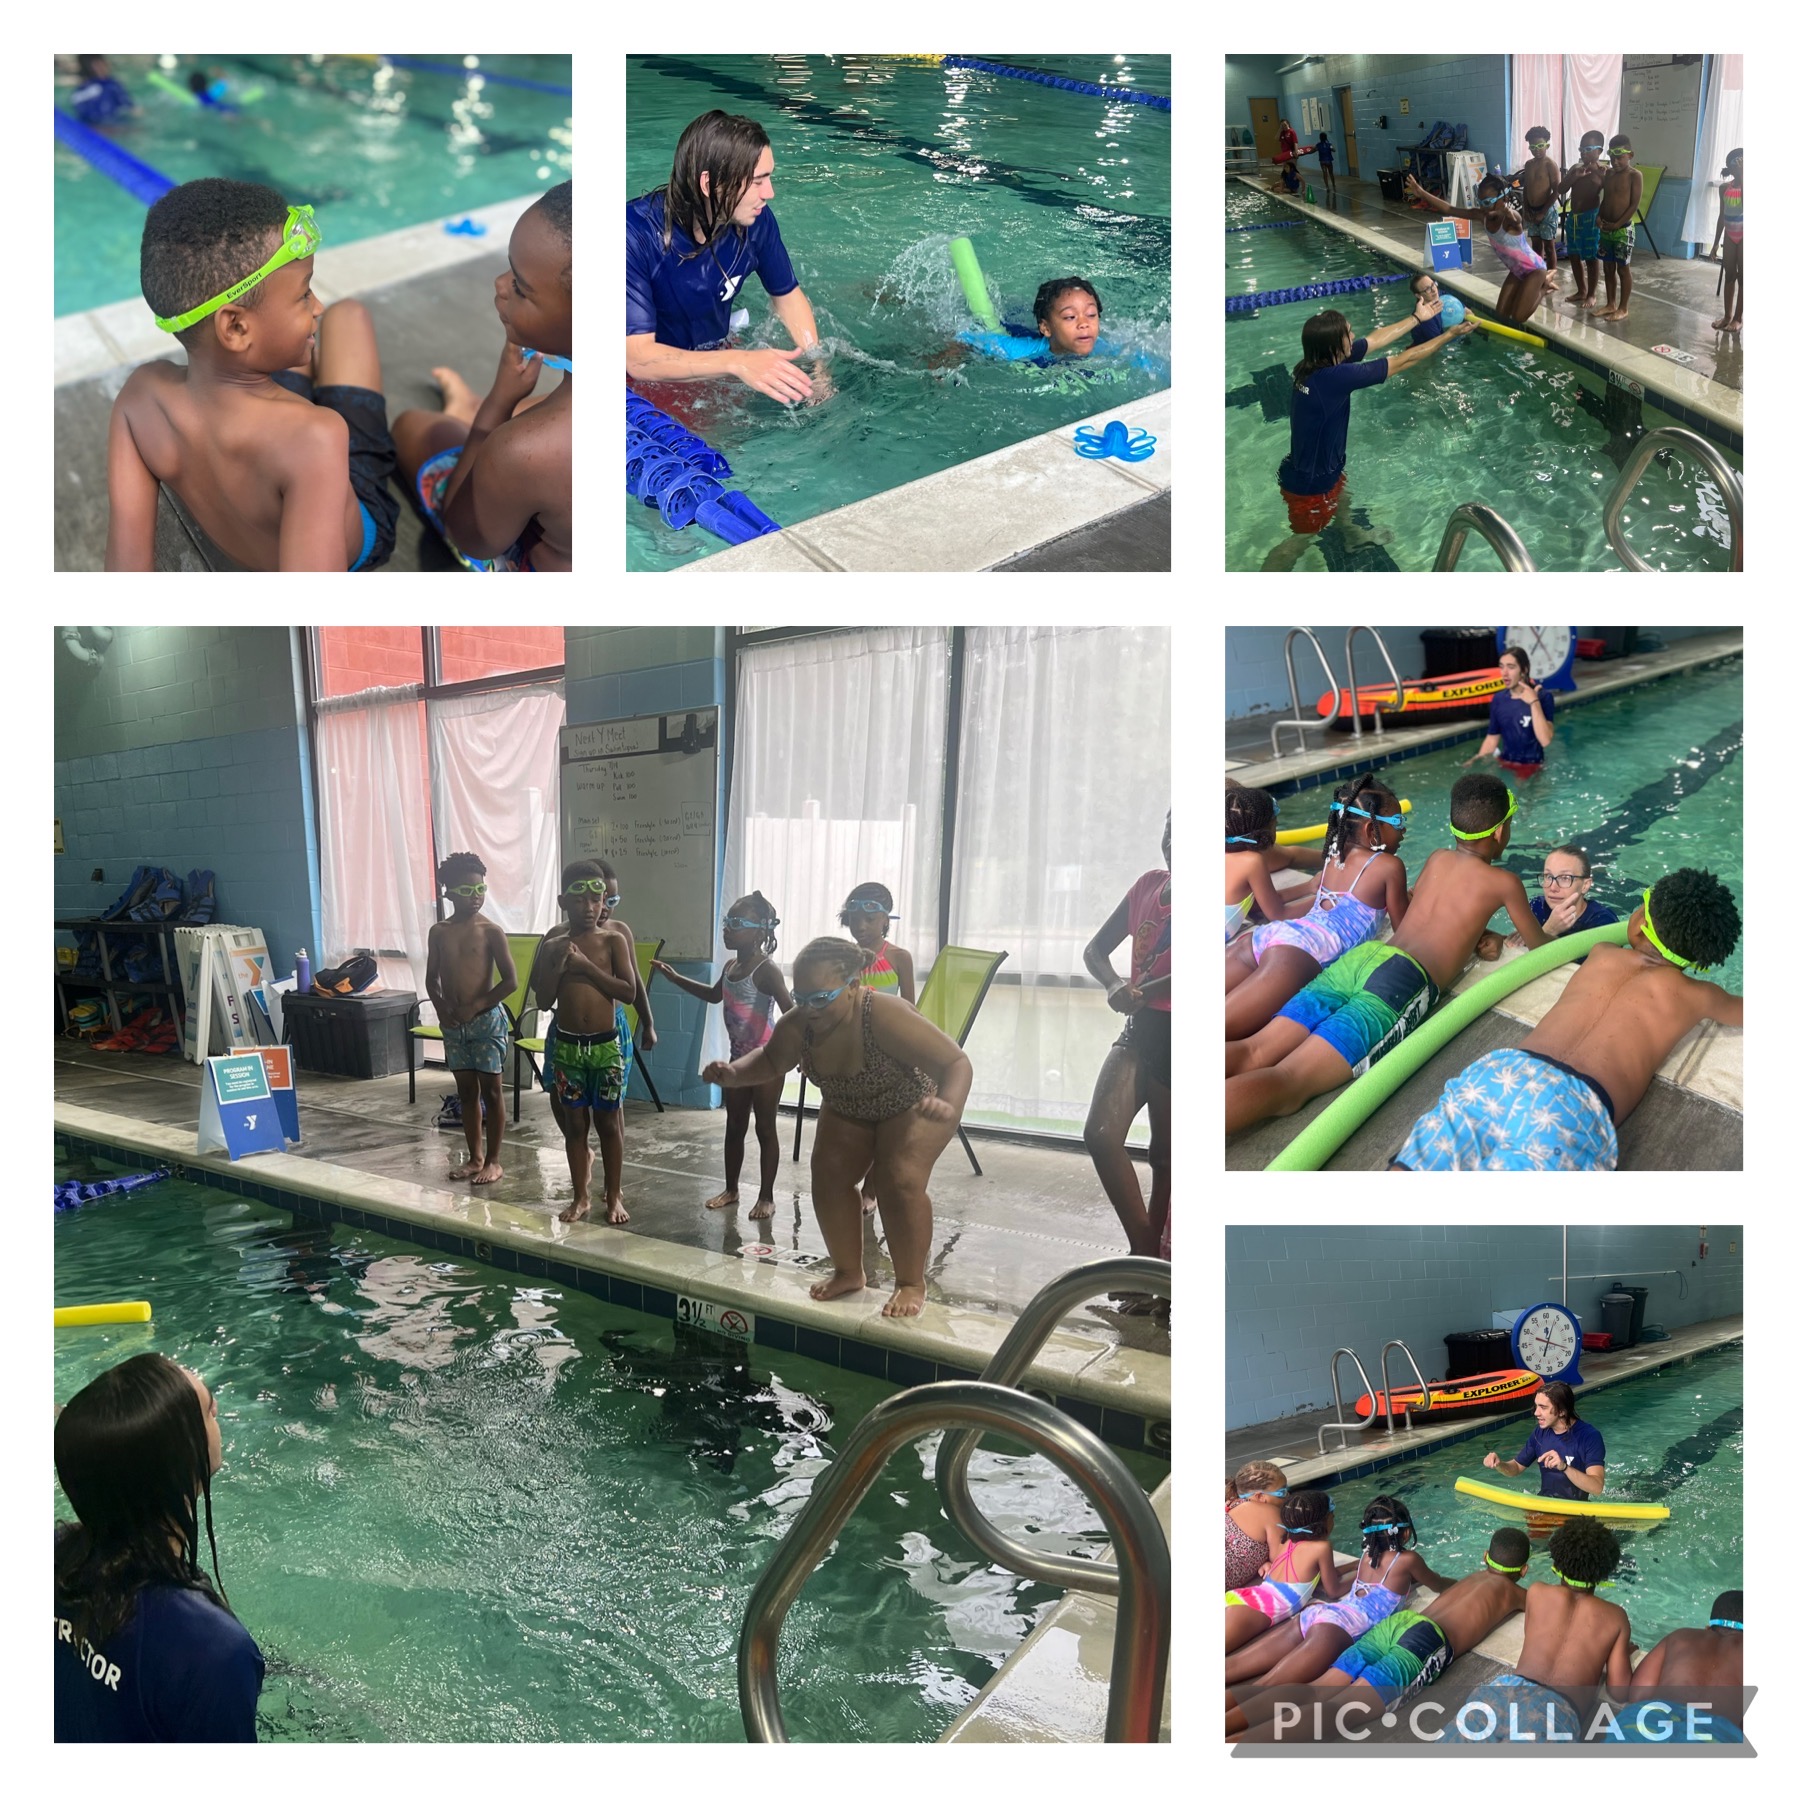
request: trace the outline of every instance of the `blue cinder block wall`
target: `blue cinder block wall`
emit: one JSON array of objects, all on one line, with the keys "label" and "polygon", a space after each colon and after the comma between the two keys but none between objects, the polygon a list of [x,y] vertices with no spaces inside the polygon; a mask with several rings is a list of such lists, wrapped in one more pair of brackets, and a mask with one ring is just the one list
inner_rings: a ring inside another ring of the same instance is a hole
[{"label": "blue cinder block wall", "polygon": [[311,786],[291,628],[199,625],[119,627],[99,667],[85,668],[57,641],[53,685],[53,799],[66,850],[53,861],[56,917],[90,917],[115,901],[139,863],[167,866],[184,880],[191,868],[216,872],[217,921],[261,928],[278,970],[291,968],[296,950],[318,945],[318,875],[314,860]]},{"label": "blue cinder block wall", "polygon": [[[1330,1359],[1337,1346],[1353,1347],[1375,1381],[1381,1345],[1391,1338],[1404,1338],[1428,1380],[1447,1371],[1446,1333],[1491,1328],[1492,1314],[1562,1297],[1563,1230],[1555,1226],[1226,1226],[1226,1428],[1273,1420],[1331,1404]],[[1699,1259],[1699,1226],[1572,1226],[1568,1230],[1568,1273],[1603,1278],[1570,1282],[1568,1303],[1587,1329],[1599,1329],[1598,1301],[1617,1275],[1649,1290],[1645,1322],[1671,1327],[1742,1314],[1744,1239],[1738,1224],[1713,1224],[1708,1227],[1708,1256]],[[1636,1277],[1639,1270],[1678,1270],[1679,1274]]]},{"label": "blue cinder block wall", "polygon": [[[635,627],[571,626],[565,629],[566,723],[579,725],[707,706],[721,707],[721,775],[726,755],[724,631],[714,627]],[[661,982],[649,994],[659,1042],[648,1058],[665,1104],[705,1108],[719,1105],[719,1090],[697,1080],[698,1051],[705,1010],[701,1003]],[[715,870],[722,870],[725,795],[718,796]],[[676,962],[672,966],[697,979],[711,979],[710,964]],[[633,1096],[649,1100],[640,1078],[633,1074]],[[720,899],[715,890],[714,905],[716,918]]]}]

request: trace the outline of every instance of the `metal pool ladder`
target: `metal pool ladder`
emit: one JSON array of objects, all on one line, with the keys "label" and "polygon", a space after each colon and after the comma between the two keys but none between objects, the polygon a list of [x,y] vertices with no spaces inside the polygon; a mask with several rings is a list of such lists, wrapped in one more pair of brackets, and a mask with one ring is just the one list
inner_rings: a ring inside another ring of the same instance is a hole
[{"label": "metal pool ladder", "polygon": [[[1318,640],[1309,628],[1290,628],[1284,639],[1283,651],[1294,714],[1293,719],[1279,718],[1271,727],[1272,756],[1280,759],[1279,731],[1291,727],[1300,735],[1300,751],[1305,751],[1307,730],[1327,730],[1341,713],[1343,693]],[[1332,696],[1331,711],[1322,719],[1306,719],[1303,714],[1292,657],[1291,645],[1296,636],[1303,637],[1312,645],[1324,671],[1328,690]]]},{"label": "metal pool ladder", "polygon": [[1622,518],[1624,508],[1652,456],[1662,448],[1679,448],[1698,460],[1712,477],[1724,499],[1732,531],[1732,572],[1743,571],[1742,491],[1741,478],[1715,446],[1697,434],[1680,427],[1663,426],[1646,433],[1635,446],[1605,507],[1604,526],[1609,544],[1630,572],[1657,572],[1634,551],[1623,537]]},{"label": "metal pool ladder", "polygon": [[1497,511],[1483,503],[1469,502],[1457,506],[1448,518],[1433,572],[1455,569],[1470,528],[1482,536],[1494,550],[1507,572],[1537,572],[1537,566],[1515,531]]},{"label": "metal pool ladder", "polygon": [[[1121,1257],[1090,1263],[1052,1280],[1025,1308],[979,1379],[943,1381],[903,1391],[882,1402],[853,1429],[838,1458],[818,1481],[756,1583],[740,1630],[737,1667],[740,1706],[749,1742],[787,1742],[777,1683],[778,1634],[790,1607],[895,1450],[921,1435],[947,1427],[937,1455],[937,1484],[949,1516],[984,1554],[1035,1580],[1118,1597],[1105,1736],[1108,1742],[1155,1742],[1159,1736],[1169,1656],[1172,1588],[1168,1542],[1150,1502],[1115,1452],[1079,1422],[1016,1385],[1059,1319],[1076,1303],[1116,1287],[1170,1294],[1170,1264],[1157,1258]],[[1047,1553],[1009,1539],[979,1511],[967,1482],[968,1459],[985,1431],[998,1431],[1045,1455],[1076,1482],[1100,1516],[1119,1559],[1113,1564]]]},{"label": "metal pool ladder", "polygon": [[[1382,1384],[1380,1403],[1360,1359],[1351,1347],[1339,1347],[1333,1354],[1330,1370],[1334,1401],[1335,1420],[1321,1425],[1316,1436],[1320,1455],[1326,1452],[1325,1433],[1334,1431],[1340,1434],[1340,1449],[1348,1435],[1373,1428],[1384,1414],[1389,1434],[1396,1430],[1392,1383],[1388,1373],[1388,1355],[1394,1349],[1399,1349],[1411,1368],[1421,1396],[1419,1405],[1404,1410],[1404,1429],[1413,1429],[1413,1411],[1428,1412],[1431,1406],[1431,1393],[1408,1346],[1400,1338],[1385,1342],[1379,1355]],[[1362,1381],[1370,1402],[1370,1414],[1366,1420],[1354,1424],[1344,1419],[1338,1369],[1340,1358],[1349,1357]]]},{"label": "metal pool ladder", "polygon": [[[1353,735],[1359,739],[1363,734],[1360,718],[1360,703],[1357,689],[1353,650],[1354,639],[1359,632],[1366,632],[1373,637],[1394,684],[1395,709],[1404,710],[1405,693],[1390,654],[1378,628],[1358,625],[1351,628],[1346,634],[1345,647],[1347,670],[1347,688],[1351,701],[1351,724]],[[1371,706],[1374,733],[1379,736],[1384,730],[1379,703]]]}]

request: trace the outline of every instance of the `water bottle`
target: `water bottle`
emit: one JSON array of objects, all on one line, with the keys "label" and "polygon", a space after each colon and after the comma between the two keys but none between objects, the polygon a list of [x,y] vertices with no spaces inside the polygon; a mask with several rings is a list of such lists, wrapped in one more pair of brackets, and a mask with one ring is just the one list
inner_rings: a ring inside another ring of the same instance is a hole
[{"label": "water bottle", "polygon": [[296,991],[301,994],[309,993],[312,986],[312,974],[308,952],[304,947],[297,952],[295,973],[296,981]]}]

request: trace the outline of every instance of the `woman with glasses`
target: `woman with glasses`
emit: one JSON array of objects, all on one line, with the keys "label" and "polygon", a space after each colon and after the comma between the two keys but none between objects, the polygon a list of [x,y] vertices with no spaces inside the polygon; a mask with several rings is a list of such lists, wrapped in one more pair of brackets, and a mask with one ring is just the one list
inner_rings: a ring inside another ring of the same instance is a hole
[{"label": "woman with glasses", "polygon": [[[1587,898],[1593,885],[1587,854],[1575,844],[1566,844],[1549,853],[1540,879],[1541,893],[1530,900],[1531,910],[1547,937],[1554,938],[1619,922],[1619,915],[1607,904]],[[1522,938],[1515,931],[1506,941],[1515,949],[1525,948]]]},{"label": "woman with glasses", "polygon": [[972,1066],[961,1048],[900,998],[866,989],[861,980],[875,956],[846,939],[821,937],[805,946],[794,961],[794,1011],[782,1018],[763,1047],[734,1061],[707,1063],[700,1078],[728,1089],[778,1080],[798,1064],[822,1096],[810,1167],[815,1211],[834,1270],[810,1289],[814,1300],[831,1300],[865,1288],[864,1240],[858,1184],[873,1170],[896,1286],[881,1312],[887,1317],[918,1315],[925,1300],[925,1274],[932,1234],[932,1210],[926,1183],[939,1156],[955,1134],[972,1080]]}]

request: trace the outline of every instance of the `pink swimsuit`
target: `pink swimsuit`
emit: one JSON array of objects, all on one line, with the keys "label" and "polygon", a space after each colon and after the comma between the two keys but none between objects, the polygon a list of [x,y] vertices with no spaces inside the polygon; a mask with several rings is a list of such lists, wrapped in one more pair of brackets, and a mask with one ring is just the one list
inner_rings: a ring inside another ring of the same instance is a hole
[{"label": "pink swimsuit", "polygon": [[1546,269],[1547,265],[1541,256],[1531,248],[1524,233],[1511,234],[1488,229],[1490,248],[1513,275],[1523,276]]}]

